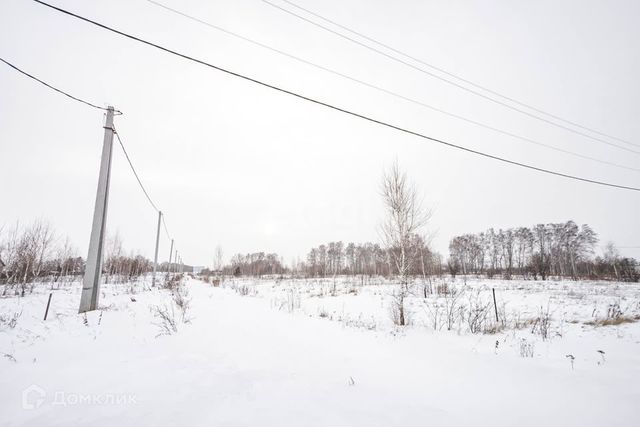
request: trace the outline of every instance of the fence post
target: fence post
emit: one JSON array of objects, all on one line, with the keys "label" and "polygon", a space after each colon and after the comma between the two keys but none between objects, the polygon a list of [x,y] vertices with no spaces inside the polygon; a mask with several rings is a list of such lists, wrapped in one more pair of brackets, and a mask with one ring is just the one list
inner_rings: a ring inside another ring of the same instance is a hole
[{"label": "fence post", "polygon": [[46,321],[47,319],[49,309],[51,300],[52,298],[52,293],[50,293],[48,299],[44,316],[44,319],[42,320]]}]

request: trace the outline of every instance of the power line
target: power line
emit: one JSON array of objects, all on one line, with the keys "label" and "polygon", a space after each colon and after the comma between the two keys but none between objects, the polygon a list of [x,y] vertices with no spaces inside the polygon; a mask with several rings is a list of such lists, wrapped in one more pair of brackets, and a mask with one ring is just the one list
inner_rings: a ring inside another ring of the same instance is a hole
[{"label": "power line", "polygon": [[432,137],[376,119],[294,92],[221,67],[176,51],[118,30],[61,8],[51,5],[40,0],[32,0],[37,3],[67,15],[99,27],[119,35],[176,56],[251,82],[295,97],[337,111],[408,134],[412,135],[453,148],[502,162],[548,174],[604,186],[640,192],[640,188],[614,184],[557,172],[531,165],[522,163],[486,153]]},{"label": "power line", "polygon": [[340,77],[364,86],[412,103],[431,110],[504,135],[526,142],[559,152],[571,155],[580,158],[615,167],[632,171],[640,172],[640,169],[627,166],[593,157],[567,150],[507,131],[477,121],[442,109],[425,103],[416,99],[405,96],[387,89],[356,78],[307,60],[226,29],[153,0],[144,0],[149,3],[193,21],[265,49]]},{"label": "power line", "polygon": [[640,151],[633,150],[571,128],[531,113],[490,97],[479,92],[447,79],[387,53],[327,27],[273,3],[267,0],[262,0],[264,3],[333,34],[404,65],[414,69],[439,80],[492,102],[551,125],[564,129],[568,131],[607,145],[639,155]]},{"label": "power line", "polygon": [[[22,74],[57,92],[71,99],[89,106],[100,110],[107,111],[107,108],[96,105],[87,101],[74,96],[45,82],[38,78],[30,74],[19,68],[13,64],[2,58],[0,58],[0,62],[1,61],[10,67]],[[116,111],[117,113],[122,114],[120,111]]]},{"label": "power line", "polygon": [[[82,103],[94,108],[106,111],[109,109],[98,106],[86,101],[69,94],[45,82],[26,72],[2,58],[0,60],[12,68],[30,78],[35,80],[45,86],[74,100]],[[147,199],[155,211],[158,212],[160,211],[150,197],[141,180],[126,150],[118,132],[114,129],[112,129],[117,138],[129,165],[139,185]],[[162,215],[162,221],[167,238],[171,239],[171,237],[165,222],[165,215]],[[113,112],[122,114],[118,109]]]},{"label": "power line", "polygon": [[[71,95],[37,78],[26,72],[2,58],[0,58],[1,61],[23,74],[37,81],[47,87],[72,99],[97,109],[103,110],[107,111],[107,108],[101,107]],[[126,150],[118,132],[113,128],[114,133],[116,136],[131,169],[139,185],[147,199],[155,211],[160,211],[150,197],[143,184]],[[163,225],[168,237],[171,238],[166,225],[163,214],[162,219]],[[116,113],[122,114],[119,110],[115,110]]]},{"label": "power line", "polygon": [[473,82],[448,71],[442,68],[429,63],[409,54],[364,34],[323,16],[318,13],[303,7],[289,0],[281,0],[294,7],[333,25],[394,52],[437,71],[457,79],[472,86],[532,110],[546,115],[555,119],[596,134],[616,140],[634,146],[640,146],[624,139],[593,129],[535,107],[530,104],[520,101],[512,97],[502,94],[487,87]]},{"label": "power line", "polygon": [[122,149],[130,167],[141,189],[149,202],[155,211],[158,212],[160,211],[150,197],[147,191],[142,183],[136,170],[132,163],[132,162],[126,150],[118,132],[114,128],[113,130]]},{"label": "power line", "polygon": [[[160,211],[149,195],[140,178],[126,150],[118,132],[113,128],[114,134],[115,134],[130,167],[138,183],[146,198],[150,204],[156,212],[160,212]],[[162,224],[166,235],[168,239],[172,239],[165,221],[165,217],[164,212],[161,217]]]},{"label": "power line", "polygon": [[163,227],[166,235],[168,239],[171,239],[171,236],[168,230],[165,220],[165,216],[163,214],[162,219]]}]

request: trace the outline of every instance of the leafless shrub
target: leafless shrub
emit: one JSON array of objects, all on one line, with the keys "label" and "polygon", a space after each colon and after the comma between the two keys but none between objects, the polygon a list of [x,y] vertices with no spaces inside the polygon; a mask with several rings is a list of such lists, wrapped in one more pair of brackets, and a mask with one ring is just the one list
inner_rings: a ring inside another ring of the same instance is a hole
[{"label": "leafless shrub", "polygon": [[171,299],[169,303],[161,306],[151,306],[152,313],[157,320],[154,324],[158,327],[160,332],[156,337],[163,335],[171,335],[178,332],[178,327],[180,323],[190,323],[191,319],[189,313],[191,302],[188,291],[184,286],[179,284],[171,289]]},{"label": "leafless shrub", "polygon": [[523,337],[520,341],[519,348],[520,352],[520,356],[524,358],[533,358],[534,356],[534,343],[528,341],[524,338]]},{"label": "leafless shrub", "polygon": [[163,289],[173,290],[178,287],[182,284],[182,275],[177,274],[173,274],[167,273],[165,276],[164,281],[162,284]]},{"label": "leafless shrub", "polygon": [[441,284],[437,284],[436,287],[436,293],[439,295],[445,295],[449,293],[449,286],[446,281]]},{"label": "leafless shrub", "polygon": [[289,289],[287,293],[286,306],[287,312],[290,313],[294,312],[295,310],[300,308],[301,304],[301,300],[300,295],[298,291],[294,289]]},{"label": "leafless shrub", "polygon": [[361,313],[355,318],[348,315],[344,317],[340,316],[333,320],[337,320],[343,322],[346,326],[365,329],[370,330],[376,330],[377,326],[376,322],[372,315],[372,318],[367,318]]},{"label": "leafless shrub", "polygon": [[447,330],[452,330],[454,326],[462,317],[464,312],[464,308],[460,301],[464,294],[464,290],[459,290],[455,288],[451,288],[448,292],[444,294],[444,311],[445,319]]},{"label": "leafless shrub", "polygon": [[550,335],[549,335],[551,323],[551,318],[548,303],[546,310],[540,307],[539,314],[533,323],[531,333],[540,335],[544,341],[545,340],[549,339]]},{"label": "leafless shrub", "polygon": [[191,319],[188,314],[190,307],[191,300],[189,296],[188,290],[183,286],[179,286],[173,290],[173,302],[177,308],[180,314],[180,320],[184,323],[189,323]]},{"label": "leafless shrub", "polygon": [[158,320],[154,324],[159,327],[160,331],[156,337],[163,335],[171,335],[178,332],[177,323],[175,316],[174,306],[171,304],[168,306],[152,306],[151,309],[154,316]]},{"label": "leafless shrub", "polygon": [[469,298],[469,305],[467,315],[467,320],[470,332],[475,334],[476,333],[489,332],[486,327],[486,323],[490,312],[491,304],[490,302],[483,302],[480,297],[480,293],[479,291]]},{"label": "leafless shrub", "polygon": [[22,314],[22,311],[18,312],[16,312],[9,314],[4,314],[0,315],[0,329],[13,329],[16,327],[18,319],[19,319]]},{"label": "leafless shrub", "polygon": [[607,319],[616,319],[622,316],[623,314],[622,310],[621,310],[619,302],[615,302],[615,303],[609,305],[607,311]]},{"label": "leafless shrub", "polygon": [[[280,294],[270,299],[271,308],[274,308],[280,311],[284,310],[288,312],[288,313],[292,313],[296,310],[300,309],[301,305],[301,298],[299,289],[293,287],[288,289],[284,290],[284,295]],[[321,317],[330,317],[329,313],[325,311],[324,306],[319,312]]]},{"label": "leafless shrub", "polygon": [[441,307],[437,298],[431,300],[427,300],[425,306],[427,315],[430,322],[430,326],[436,331],[441,329],[442,327],[441,317],[442,315]]}]

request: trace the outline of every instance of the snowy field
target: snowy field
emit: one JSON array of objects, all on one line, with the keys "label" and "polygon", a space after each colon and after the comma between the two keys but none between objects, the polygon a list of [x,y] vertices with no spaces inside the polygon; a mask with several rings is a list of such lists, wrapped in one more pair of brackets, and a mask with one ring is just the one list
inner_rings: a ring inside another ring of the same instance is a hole
[{"label": "snowy field", "polygon": [[[393,308],[397,308],[398,288],[379,279],[344,278],[317,280],[228,280],[219,287],[188,277],[178,297],[169,290],[150,288],[149,282],[132,285],[102,285],[101,310],[78,316],[80,285],[74,282],[53,290],[43,285],[24,297],[0,298],[0,426],[94,425],[101,426],[177,425],[344,426],[456,426],[479,425],[504,426],[575,426],[638,425],[640,394],[640,302],[640,285],[619,283],[456,280],[435,281],[425,295],[424,283],[412,284],[404,301],[407,327],[394,326]],[[49,293],[53,293],[48,320],[42,321]],[[491,287],[495,288],[498,316],[496,322]],[[158,313],[166,314],[175,324],[164,323]]]}]

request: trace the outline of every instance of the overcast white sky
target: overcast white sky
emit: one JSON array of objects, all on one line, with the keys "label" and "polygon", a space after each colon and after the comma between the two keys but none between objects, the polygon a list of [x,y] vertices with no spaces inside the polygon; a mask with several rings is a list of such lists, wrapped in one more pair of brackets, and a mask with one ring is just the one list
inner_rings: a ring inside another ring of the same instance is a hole
[{"label": "overcast white sky", "polygon": [[[435,212],[430,225],[436,249],[446,254],[449,238],[459,233],[567,220],[593,225],[603,243],[610,240],[621,246],[640,246],[640,194],[543,175],[462,153],[319,107],[168,55],[62,15],[27,0],[0,1],[0,56],[72,94],[102,105],[111,104],[125,113],[115,123],[153,199],[166,214],[166,220],[186,263],[209,264],[216,244],[222,245],[227,256],[261,250],[281,253],[287,261],[326,241],[376,241],[383,210],[378,192],[381,173],[396,157]],[[630,1],[324,1],[296,0],[300,4],[466,78],[559,115],[640,144],[640,26],[640,2]],[[363,87],[251,45],[162,10],[143,0],[51,0],[54,4],[166,46],[286,88],[475,149],[567,173],[634,186],[640,185],[640,174],[561,154],[488,131]],[[86,256],[94,202],[103,132],[102,113],[61,97],[0,63],[0,225],[46,218]],[[568,150],[640,169],[640,157],[544,124],[478,98],[338,38],[255,0],[158,0],[193,15],[291,53],[455,113]],[[119,148],[115,145],[108,227],[120,232],[126,247],[152,257],[156,217],[140,191]],[[168,257],[167,240],[162,239],[161,258]],[[624,254],[640,257],[640,249],[623,249]]]}]

